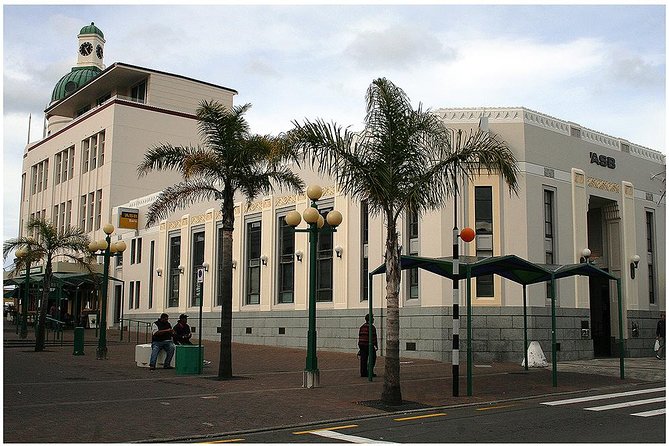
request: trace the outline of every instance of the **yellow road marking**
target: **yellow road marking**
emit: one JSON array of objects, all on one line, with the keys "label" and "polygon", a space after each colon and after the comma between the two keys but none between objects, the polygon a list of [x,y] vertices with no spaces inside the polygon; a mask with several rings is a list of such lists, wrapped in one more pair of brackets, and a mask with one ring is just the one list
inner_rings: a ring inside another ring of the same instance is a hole
[{"label": "yellow road marking", "polygon": [[216,396],[204,396],[200,398],[204,399],[217,399],[220,397]]},{"label": "yellow road marking", "polygon": [[515,406],[515,404],[511,404],[507,405],[492,406],[488,407],[475,409],[478,411],[482,411],[496,409],[511,407]]},{"label": "yellow road marking", "polygon": [[218,440],[208,442],[204,442],[204,444],[224,443],[235,442],[244,441],[244,439],[238,438],[236,439]]},{"label": "yellow road marking", "polygon": [[444,416],[447,414],[445,413],[437,413],[433,414],[423,415],[417,416],[398,418],[394,419],[394,421],[404,421],[420,419],[427,418],[435,417]]},{"label": "yellow road marking", "polygon": [[342,429],[353,428],[358,427],[358,425],[346,425],[344,426],[338,426],[327,428],[317,429],[308,431],[294,432],[293,433],[294,435],[309,434],[316,432],[323,431],[330,431],[338,429]]}]

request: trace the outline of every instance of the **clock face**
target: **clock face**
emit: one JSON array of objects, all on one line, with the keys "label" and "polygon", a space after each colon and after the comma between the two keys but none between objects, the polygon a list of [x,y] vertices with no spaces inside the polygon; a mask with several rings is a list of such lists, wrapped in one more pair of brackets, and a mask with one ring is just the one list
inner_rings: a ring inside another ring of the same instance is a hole
[{"label": "clock face", "polygon": [[86,56],[90,55],[93,49],[92,43],[88,42],[84,42],[84,43],[80,45],[79,51],[82,55]]},{"label": "clock face", "polygon": [[103,49],[101,45],[97,45],[96,48],[96,54],[99,59],[102,59],[103,55]]}]

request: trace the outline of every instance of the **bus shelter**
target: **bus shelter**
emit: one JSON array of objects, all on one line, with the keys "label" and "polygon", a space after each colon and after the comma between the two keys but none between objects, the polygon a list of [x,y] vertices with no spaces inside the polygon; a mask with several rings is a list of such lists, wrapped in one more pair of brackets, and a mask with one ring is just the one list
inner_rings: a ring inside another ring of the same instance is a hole
[{"label": "bus shelter", "polygon": [[[561,278],[575,276],[602,277],[617,282],[620,355],[620,378],[624,380],[624,347],[622,309],[622,292],[620,279],[590,263],[569,264],[565,265],[537,264],[513,255],[491,257],[459,256],[458,260],[460,273],[457,278],[466,280],[467,334],[467,395],[472,396],[472,351],[471,347],[472,327],[471,278],[494,274],[513,281],[523,286],[524,353],[526,371],[528,367],[527,352],[528,348],[527,331],[527,286],[532,284],[550,282],[552,292],[551,307],[551,334],[552,378],[553,386],[557,388],[557,342],[555,304],[556,294],[555,281]],[[400,270],[419,268],[452,280],[457,277],[453,272],[453,257],[429,258],[416,256],[400,255]],[[369,294],[368,298],[370,318],[373,320],[372,296],[373,276],[385,272],[385,263],[369,273]]]}]

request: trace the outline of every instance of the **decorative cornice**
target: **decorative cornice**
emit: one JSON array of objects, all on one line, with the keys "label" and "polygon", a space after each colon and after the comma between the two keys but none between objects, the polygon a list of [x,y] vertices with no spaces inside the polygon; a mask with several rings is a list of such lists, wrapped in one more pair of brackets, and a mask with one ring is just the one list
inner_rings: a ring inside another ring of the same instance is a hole
[{"label": "decorative cornice", "polygon": [[275,207],[280,207],[290,205],[294,205],[296,202],[296,196],[294,195],[284,195],[286,196],[282,196],[275,199]]},{"label": "decorative cornice", "polygon": [[580,138],[587,142],[614,150],[629,153],[634,156],[662,164],[666,164],[666,157],[663,153],[635,144],[630,143],[623,139],[592,130],[570,122],[566,121],[532,110],[522,107],[503,107],[499,108],[461,108],[457,109],[443,108],[434,112],[446,122],[477,123],[481,117],[487,117],[490,121],[505,122],[515,122],[529,124],[559,133],[567,136],[571,135],[571,127],[579,128]]},{"label": "decorative cornice", "polygon": [[193,225],[203,223],[205,223],[206,219],[206,215],[205,214],[201,214],[201,215],[194,216],[190,218],[190,224]]},{"label": "decorative cornice", "polygon": [[587,186],[606,191],[617,193],[621,193],[621,188],[619,184],[615,183],[605,180],[597,178],[591,177],[587,177]]}]

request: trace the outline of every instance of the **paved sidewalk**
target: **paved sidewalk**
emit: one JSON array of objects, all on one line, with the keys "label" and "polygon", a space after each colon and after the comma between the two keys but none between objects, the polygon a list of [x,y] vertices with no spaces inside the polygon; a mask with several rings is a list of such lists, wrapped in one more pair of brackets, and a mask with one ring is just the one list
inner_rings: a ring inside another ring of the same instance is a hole
[{"label": "paved sidewalk", "polygon": [[[586,365],[559,365],[558,387],[552,387],[550,368],[525,371],[520,365],[507,363],[475,364],[473,371],[473,396],[466,397],[466,369],[461,364],[460,397],[452,397],[451,364],[427,360],[402,359],[401,370],[403,406],[388,409],[379,404],[384,374],[384,357],[379,358],[374,383],[358,376],[358,359],[355,354],[318,351],[321,387],[313,389],[301,388],[305,356],[305,350],[233,344],[233,367],[235,378],[227,381],[217,381],[218,343],[205,341],[205,356],[212,364],[204,368],[204,375],[177,376],[174,369],[150,371],[134,364],[134,343],[118,343],[118,334],[111,331],[108,360],[95,360],[95,346],[86,345],[85,356],[73,356],[73,345],[48,347],[46,352],[35,353],[31,347],[4,348],[4,415],[3,442],[46,442],[75,443],[149,441],[191,438],[205,439],[210,435],[285,426],[298,426],[321,421],[382,414],[387,410],[402,410],[479,403],[605,387],[631,387],[643,382],[631,376],[636,360],[627,360],[627,379],[594,373]],[[653,362],[664,371],[665,360]],[[87,329],[86,337],[90,340],[95,332]],[[14,337],[13,332],[5,331],[5,338]]]}]

